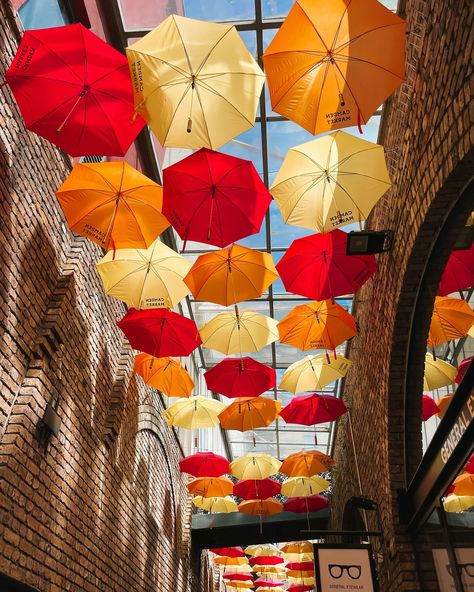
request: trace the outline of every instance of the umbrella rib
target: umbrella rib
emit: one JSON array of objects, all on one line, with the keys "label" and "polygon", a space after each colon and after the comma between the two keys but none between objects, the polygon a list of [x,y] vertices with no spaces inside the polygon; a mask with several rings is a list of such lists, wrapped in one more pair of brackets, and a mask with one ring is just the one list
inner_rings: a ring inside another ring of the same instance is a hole
[{"label": "umbrella rib", "polygon": [[145,242],[146,245],[147,241],[144,235],[141,227],[135,214],[133,210],[127,202],[126,200],[120,200],[123,204],[129,211],[131,215],[134,219],[136,223],[138,229],[142,237],[144,244]]},{"label": "umbrella rib", "polygon": [[[191,83],[189,82],[180,99],[178,102],[174,111],[171,118],[170,123],[163,142],[163,146],[165,145],[172,126],[178,110],[185,98],[191,88]],[[159,87],[156,87],[153,92],[155,92],[155,90],[159,89]],[[150,94],[147,98],[147,101],[150,95],[151,97],[151,92]]]},{"label": "umbrella rib", "polygon": [[337,26],[335,34],[331,46],[331,50],[334,51],[334,48],[336,44],[338,35],[339,35],[342,23],[345,16],[347,12],[352,0],[349,0],[349,1],[346,5],[341,15],[338,26]]},{"label": "umbrella rib", "polygon": [[[198,67],[196,71],[196,76],[198,76],[200,72],[216,47],[218,46],[223,39],[233,28],[233,26],[229,26],[229,27],[223,34],[215,43],[211,48],[208,53],[204,58],[200,65]],[[186,48],[185,51],[186,53]]]},{"label": "umbrella rib", "polygon": [[167,66],[171,69],[180,74],[185,78],[189,78],[189,73],[182,69],[177,65],[167,61],[160,57],[152,55],[146,52],[130,48],[134,46],[130,46],[128,49],[134,53],[138,54],[147,58],[151,58],[160,62]]},{"label": "umbrella rib", "polygon": [[[310,184],[299,197],[295,204],[293,206],[288,214],[287,219],[292,215],[294,211],[298,206],[301,200],[306,193],[312,189],[322,180],[323,180],[323,175],[320,175],[320,177],[312,181]],[[305,175],[301,175],[299,176],[303,176]],[[294,178],[296,177],[291,177]]]},{"label": "umbrella rib", "polygon": [[138,269],[134,269],[134,270],[129,272],[123,276],[114,284],[108,288],[107,292],[109,292],[124,281],[128,279],[129,277],[134,275],[136,273],[140,273],[138,272],[142,271],[143,267]]},{"label": "umbrella rib", "polygon": [[201,83],[200,86],[201,86],[210,92],[214,94],[224,101],[225,102],[235,111],[244,118],[247,122],[253,126],[253,121],[249,120],[247,116],[237,109],[235,105],[234,105],[226,98],[206,83]]},{"label": "umbrella rib", "polygon": [[361,154],[365,152],[383,149],[382,145],[376,144],[377,145],[362,148],[359,150],[352,152],[348,155],[344,157],[333,165],[334,166],[329,168],[330,171],[334,170],[338,168],[349,160],[353,157]]},{"label": "umbrella rib", "polygon": [[343,74],[342,71],[336,61],[334,63],[335,68],[336,68],[347,87],[349,91],[352,96],[355,103],[360,114],[362,115],[362,112],[359,105],[357,100],[347,80]]},{"label": "umbrella rib", "polygon": [[44,46],[49,51],[53,54],[73,73],[75,77],[79,80],[80,84],[84,85],[84,83],[83,79],[81,79],[77,73],[68,62],[63,59],[60,54],[59,54],[53,49],[49,46],[40,38],[35,35],[33,31],[29,31],[30,35]]},{"label": "umbrella rib", "polygon": [[[108,114],[104,109],[102,106],[101,102],[95,97],[94,93],[88,93],[89,97],[94,99],[94,100],[99,108],[101,110],[111,129],[114,137],[118,145],[122,148],[122,146],[116,132],[116,130]],[[123,176],[123,169],[122,171],[122,178]],[[80,139],[79,141],[78,139],[78,145],[79,143]],[[87,98],[87,96],[84,97]]]},{"label": "umbrella rib", "polygon": [[[101,178],[108,187],[116,194],[118,190],[108,178],[98,170],[85,163],[77,163],[76,167],[84,168],[88,171],[92,171]],[[90,190],[96,192],[105,191],[103,190],[98,190],[92,189]],[[79,192],[83,189],[78,189]],[[75,191],[77,190],[72,190]]]},{"label": "umbrella rib", "polygon": [[405,24],[403,21],[398,23],[391,23],[372,28],[350,39],[344,43],[334,49],[334,53],[337,53],[344,49],[349,45],[353,43],[359,39],[369,34],[381,29],[403,25]]},{"label": "umbrella rib", "polygon": [[209,144],[210,145],[212,149],[212,144],[210,136],[210,132],[208,127],[207,120],[202,102],[198,85],[195,86],[196,96],[197,98],[201,109],[203,120],[205,126],[207,137]]}]

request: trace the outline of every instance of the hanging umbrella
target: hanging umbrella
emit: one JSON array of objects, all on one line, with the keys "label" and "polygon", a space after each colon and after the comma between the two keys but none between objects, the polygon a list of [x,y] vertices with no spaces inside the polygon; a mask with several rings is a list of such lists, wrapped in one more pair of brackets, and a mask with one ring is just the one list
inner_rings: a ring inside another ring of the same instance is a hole
[{"label": "hanging umbrella", "polygon": [[[305,513],[316,512],[329,507],[329,503],[326,497],[316,494],[316,495],[292,497],[284,503],[284,507],[285,511],[297,513]],[[289,567],[290,563],[286,564],[289,569],[294,569]]]},{"label": "hanging umbrella", "polygon": [[211,427],[216,426],[219,422],[218,415],[224,407],[224,404],[214,399],[201,396],[195,396],[188,399],[179,399],[162,412],[162,415],[168,425],[188,429],[194,429]]},{"label": "hanging umbrella", "polygon": [[440,398],[437,402],[438,410],[439,408],[438,414],[438,418],[441,420],[444,416],[453,398],[453,394],[449,395],[446,395]]},{"label": "hanging umbrella", "polygon": [[446,297],[442,297],[436,296],[435,301],[434,308],[429,331],[428,344],[432,346],[436,346],[461,337],[467,336],[469,330],[474,322],[474,314],[469,305],[465,300]]},{"label": "hanging umbrella", "polygon": [[[250,565],[246,564],[244,565],[226,565],[222,566],[222,565],[218,566],[220,569],[221,573],[253,573],[253,571]],[[235,504],[235,511],[237,511],[237,504]]]},{"label": "hanging umbrella", "polygon": [[223,360],[203,374],[209,390],[214,391],[230,398],[243,397],[256,397],[268,390],[273,389],[276,384],[276,373],[274,369],[258,362],[249,357],[241,358],[227,358]]},{"label": "hanging umbrella", "polygon": [[156,239],[148,249],[119,249],[115,251],[109,251],[97,264],[97,268],[102,280],[106,294],[123,301],[128,305],[137,309],[156,308],[173,308],[184,298],[189,294],[189,290],[183,279],[190,267],[189,261]]},{"label": "hanging umbrella", "polygon": [[474,496],[460,496],[452,494],[446,497],[443,503],[444,508],[446,512],[462,512],[471,510],[474,506]]},{"label": "hanging umbrella", "polygon": [[210,497],[224,497],[233,493],[233,481],[225,477],[200,477],[192,480],[186,485],[189,493],[207,498]]},{"label": "hanging umbrella", "polygon": [[225,248],[229,244],[259,232],[262,223],[271,201],[271,196],[254,167],[251,161],[203,149],[164,169],[163,176],[164,181],[163,212],[184,241],[190,240]]},{"label": "hanging umbrella", "polygon": [[296,584],[291,584],[289,588],[287,588],[287,592],[314,592],[314,586],[312,585]]},{"label": "hanging umbrella", "polygon": [[244,247],[234,243],[228,248],[207,253],[200,255],[191,268],[185,279],[185,282],[196,300],[212,302],[226,306],[254,298],[259,298],[272,282],[279,277],[276,271],[271,254]]},{"label": "hanging umbrella", "polygon": [[208,549],[213,553],[220,556],[231,557],[246,557],[242,547],[237,546],[235,547],[224,547],[214,548]]},{"label": "hanging umbrella", "polygon": [[187,473],[195,477],[219,477],[229,472],[229,461],[225,458],[212,452],[200,452],[190,455],[179,461],[179,468],[181,472]]},{"label": "hanging umbrella", "polygon": [[281,551],[285,553],[293,553],[291,554],[298,553],[296,554],[310,553],[312,554],[314,549],[313,544],[309,541],[300,541],[298,542],[294,542],[285,544],[282,548]]},{"label": "hanging umbrella", "polygon": [[243,589],[252,588],[254,584],[250,583],[251,582],[235,581],[228,581],[227,583],[226,581],[226,586],[234,588]]},{"label": "hanging umbrella", "polygon": [[290,149],[270,189],[279,208],[285,223],[310,229],[317,232],[330,232],[335,228],[366,219],[377,202],[391,186],[382,146],[353,136],[345,132],[339,131],[294,147]]},{"label": "hanging umbrella", "polygon": [[236,309],[234,313],[224,312],[217,315],[198,330],[205,348],[216,350],[226,355],[247,352],[255,352],[270,344],[278,339],[277,321],[259,313],[247,310],[240,312]]},{"label": "hanging umbrella", "polygon": [[263,73],[245,45],[234,26],[201,21],[172,14],[156,28],[126,49],[133,81],[136,111],[144,117],[163,146],[185,148],[200,148],[204,146],[217,149],[239,134],[253,127],[264,78]]},{"label": "hanging umbrella", "polygon": [[[314,561],[314,553],[312,552],[310,553],[285,553],[283,554],[285,561],[289,562],[292,561]],[[300,498],[290,498],[293,500],[297,500]]]},{"label": "hanging umbrella", "polygon": [[[259,453],[249,453],[230,462],[230,468],[231,474],[241,480],[252,479],[264,479],[279,472],[279,470],[282,462],[267,454]],[[249,546],[244,550],[248,554],[253,554],[248,552]]]},{"label": "hanging umbrella", "polygon": [[311,477],[293,477],[289,478],[282,483],[281,494],[291,498],[296,497],[304,497],[318,494],[327,489],[329,485],[328,481],[319,476],[315,476]]},{"label": "hanging umbrella", "polygon": [[55,193],[71,230],[84,236],[106,249],[138,248],[147,249],[170,224],[162,214],[162,187],[123,161],[119,162],[83,163],[76,164],[67,178]]},{"label": "hanging umbrella", "polygon": [[439,408],[433,398],[428,395],[422,395],[422,421],[426,421],[435,415],[439,414]]},{"label": "hanging umbrella", "polygon": [[280,413],[280,417],[287,423],[292,423],[302,425],[312,425],[334,421],[347,412],[347,409],[342,400],[334,395],[322,395],[315,393],[294,397],[288,405],[286,405]]},{"label": "hanging umbrella", "polygon": [[[277,555],[271,555],[267,556],[261,556],[251,557],[249,561],[250,565],[255,566],[272,566],[284,563],[284,559]],[[250,497],[245,499],[251,499]],[[267,497],[272,497],[271,495]],[[277,493],[279,493],[279,489],[278,491]]]},{"label": "hanging umbrella", "polygon": [[[280,493],[281,487],[280,483],[269,478],[263,479],[248,479],[240,481],[234,485],[234,495],[245,500],[256,499],[264,499],[275,496]],[[251,559],[250,564],[264,564],[258,561],[254,562]],[[275,563],[280,563],[283,561],[278,561]]]},{"label": "hanging umbrella", "polygon": [[248,397],[236,399],[220,413],[219,418],[222,428],[242,432],[268,426],[277,418],[281,408],[281,402],[265,397]]},{"label": "hanging umbrella", "polygon": [[323,354],[312,356],[307,356],[300,360],[292,364],[285,370],[280,383],[280,388],[296,394],[297,393],[313,390],[321,390],[328,385],[345,376],[347,372],[352,365],[351,361],[341,356],[334,360],[328,361],[328,358]]},{"label": "hanging umbrella", "polygon": [[340,305],[330,300],[324,300],[319,302],[312,302],[297,306],[277,324],[281,343],[293,346],[304,351],[318,349],[335,350],[338,345],[358,334],[354,317],[350,314]]},{"label": "hanging umbrella", "polygon": [[301,476],[310,477],[318,473],[325,472],[329,470],[336,462],[330,457],[317,450],[302,450],[288,456],[283,462],[280,468],[280,472],[290,477],[297,476]]},{"label": "hanging umbrella", "polygon": [[156,357],[179,356],[187,356],[202,343],[195,323],[190,319],[165,309],[157,309],[137,310],[131,307],[126,314],[117,324],[126,336],[132,348],[142,351]]},{"label": "hanging umbrella", "polygon": [[319,301],[344,295],[353,294],[376,272],[377,267],[374,255],[346,255],[347,234],[337,229],[325,234],[316,234],[294,240],[276,267],[287,291],[296,294]]},{"label": "hanging umbrella", "polygon": [[246,546],[244,550],[247,555],[254,557],[262,556],[266,556],[281,555],[280,551],[276,545],[270,544],[257,544],[253,545]]},{"label": "hanging umbrella", "polygon": [[456,478],[453,483],[454,487],[454,494],[458,496],[474,496],[474,475],[469,473],[463,473]]},{"label": "hanging umbrella", "polygon": [[466,372],[472,361],[473,357],[474,356],[470,356],[460,362],[457,369],[457,373],[454,379],[455,384],[460,384]]},{"label": "hanging umbrella", "polygon": [[238,511],[246,514],[262,516],[267,515],[273,515],[279,513],[283,511],[283,504],[279,502],[273,498],[266,498],[268,499],[249,500],[243,501],[238,506]]},{"label": "hanging umbrella", "polygon": [[132,88],[127,60],[122,54],[110,46],[81,24],[74,24],[53,28],[25,31],[16,55],[5,77],[16,99],[27,128],[50,141],[73,156],[94,155],[105,156],[123,156],[145,124],[141,117],[132,122],[133,108]]},{"label": "hanging umbrella", "polygon": [[471,474],[474,474],[474,452],[470,457],[464,469],[464,472]]},{"label": "hanging umbrella", "polygon": [[145,353],[135,355],[134,369],[143,379],[146,384],[160,391],[170,397],[189,397],[194,387],[194,383],[187,371],[181,366],[180,362],[170,357],[157,358]]},{"label": "hanging umbrella", "polygon": [[290,582],[293,577],[295,581],[299,580],[298,581],[314,577],[314,563],[313,565],[313,569],[303,570],[299,570],[297,569],[293,570],[289,570],[287,574],[289,580]]},{"label": "hanging umbrella", "polygon": [[273,110],[293,121],[314,135],[330,130],[365,123],[386,99],[404,81],[405,61],[405,21],[375,0],[366,0],[355,2],[328,2],[324,0],[297,0],[284,22],[263,55],[263,59]]},{"label": "hanging umbrella", "polygon": [[223,579],[235,581],[253,581],[254,577],[250,574],[238,573],[227,573],[223,575]]},{"label": "hanging umbrella", "polygon": [[267,577],[269,576],[265,577],[261,577],[254,581],[253,585],[257,587],[278,588],[284,585],[284,581],[280,580],[272,580]]},{"label": "hanging umbrella", "polygon": [[267,566],[260,569],[254,569],[254,573],[260,578],[280,579],[283,580],[287,577],[287,572],[285,568],[280,566]]},{"label": "hanging umbrella", "polygon": [[469,249],[461,250],[453,250],[443,273],[438,289],[438,295],[443,296],[459,291],[468,289],[474,286],[474,242]]},{"label": "hanging umbrella", "polygon": [[313,577],[288,576],[288,582],[295,583],[312,586],[314,589],[315,583],[315,578]]},{"label": "hanging umbrella", "polygon": [[450,364],[440,359],[434,359],[431,353],[426,353],[425,360],[424,385],[424,390],[433,391],[431,390],[439,389],[452,384],[456,374],[456,368]]},{"label": "hanging umbrella", "polygon": [[[238,511],[237,509],[237,505],[231,497],[209,497],[197,496],[192,499],[194,505],[199,508],[211,513],[229,513]],[[230,555],[227,557],[241,557],[241,555]]]},{"label": "hanging umbrella", "polygon": [[247,557],[240,557],[220,556],[215,558],[214,559],[214,563],[223,566],[239,566],[248,565],[248,561]]},{"label": "hanging umbrella", "polygon": [[286,592],[285,589],[278,586],[276,587],[260,586],[255,589],[255,592]]}]

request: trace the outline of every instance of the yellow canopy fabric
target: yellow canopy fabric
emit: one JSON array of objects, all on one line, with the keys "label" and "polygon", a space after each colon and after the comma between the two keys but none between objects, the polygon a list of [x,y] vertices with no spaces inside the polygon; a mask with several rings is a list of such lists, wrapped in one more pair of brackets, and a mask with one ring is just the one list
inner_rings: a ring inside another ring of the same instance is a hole
[{"label": "yellow canopy fabric", "polygon": [[313,556],[313,544],[309,541],[301,541],[299,542],[294,542],[285,544],[281,549],[283,553],[287,554],[291,553],[292,554],[296,554],[301,555],[299,554],[309,553]]},{"label": "yellow canopy fabric", "polygon": [[283,482],[281,490],[281,494],[290,497],[304,497],[318,494],[327,489],[329,485],[329,482],[320,476],[315,476],[311,477],[292,477]]},{"label": "yellow canopy fabric", "polygon": [[288,579],[289,578],[293,577],[299,579],[309,577],[314,577],[314,570],[289,570],[287,574]]},{"label": "yellow canopy fabric", "polygon": [[290,149],[270,189],[280,210],[285,223],[306,228],[323,233],[345,225],[366,219],[377,202],[391,186],[382,146],[359,138],[342,131],[337,131],[328,135],[294,147]]},{"label": "yellow canopy fabric", "polygon": [[96,264],[103,283],[106,294],[122,300],[130,306],[137,309],[154,308],[173,308],[191,292],[183,280],[191,266],[189,261],[156,239],[147,249],[118,249],[114,251],[110,251]]},{"label": "yellow canopy fabric", "polygon": [[340,378],[344,377],[349,369],[353,365],[351,361],[341,356],[336,359],[331,359],[328,363],[328,357],[324,354],[319,354],[314,356],[306,356],[302,359],[290,365],[284,373],[280,384],[280,388],[296,394],[307,391],[320,390]]},{"label": "yellow canopy fabric", "polygon": [[180,362],[170,357],[157,358],[145,353],[140,353],[135,356],[134,369],[143,379],[148,385],[159,390],[166,395],[170,397],[189,397],[194,387],[194,382],[186,369],[181,366]]},{"label": "yellow canopy fabric", "polygon": [[[253,557],[270,556],[280,556],[281,554],[280,550],[275,545],[271,544],[259,544],[247,546],[244,550],[246,554]],[[244,478],[249,478],[248,476]]]},{"label": "yellow canopy fabric", "polygon": [[452,494],[447,496],[443,503],[444,508],[446,512],[461,512],[469,510],[474,508],[474,496],[460,496]]},{"label": "yellow canopy fabric", "polygon": [[226,586],[231,588],[235,588],[239,590],[245,590],[249,589],[253,587],[253,583],[240,581],[226,581]]},{"label": "yellow canopy fabric", "polygon": [[250,563],[246,557],[232,557],[220,556],[214,558],[214,563],[220,565],[225,566],[229,566],[231,565],[236,566],[247,565]]},{"label": "yellow canopy fabric", "polygon": [[200,334],[204,347],[216,350],[226,355],[247,352],[256,352],[279,338],[276,320],[256,312],[246,310],[242,312],[226,312],[220,313],[199,329]]},{"label": "yellow canopy fabric", "polygon": [[306,585],[315,585],[315,578],[313,577],[296,577],[288,576],[287,578],[289,582],[294,583]]},{"label": "yellow canopy fabric", "polygon": [[197,20],[171,14],[159,26],[126,49],[131,72],[136,110],[148,123],[163,146],[186,148],[198,148],[205,147],[217,149],[239,134],[253,127],[259,99],[264,80],[264,74],[246,47],[234,26]]},{"label": "yellow canopy fabric", "polygon": [[180,399],[163,411],[162,415],[168,425],[179,427],[186,429],[192,429],[212,427],[219,424],[218,414],[226,407],[223,403],[214,399],[198,395],[187,399]]},{"label": "yellow canopy fabric", "polygon": [[241,480],[250,479],[264,479],[273,475],[279,471],[281,465],[281,461],[267,454],[261,453],[249,453],[230,462],[230,468],[231,474]]},{"label": "yellow canopy fabric", "polygon": [[297,562],[314,561],[314,553],[310,552],[312,553],[306,552],[308,553],[284,553],[283,556],[285,560],[285,562],[289,563],[290,562]]},{"label": "yellow canopy fabric", "polygon": [[253,571],[251,566],[247,563],[248,564],[238,565],[223,565],[219,566],[221,570],[222,573],[227,573],[231,572],[236,573],[252,573]]},{"label": "yellow canopy fabric", "polygon": [[[230,497],[209,497],[195,496],[192,501],[195,506],[199,508],[207,511],[213,513],[229,513],[237,511],[237,505],[235,501]],[[251,571],[250,566],[247,570]]]},{"label": "yellow canopy fabric", "polygon": [[283,578],[286,574],[286,569],[281,565],[254,565],[253,570],[257,575],[268,574],[280,574]]},{"label": "yellow canopy fabric", "polygon": [[457,372],[456,368],[450,364],[438,358],[435,360],[432,354],[427,353],[425,357],[424,390],[432,391],[433,390],[448,386],[453,383]]}]

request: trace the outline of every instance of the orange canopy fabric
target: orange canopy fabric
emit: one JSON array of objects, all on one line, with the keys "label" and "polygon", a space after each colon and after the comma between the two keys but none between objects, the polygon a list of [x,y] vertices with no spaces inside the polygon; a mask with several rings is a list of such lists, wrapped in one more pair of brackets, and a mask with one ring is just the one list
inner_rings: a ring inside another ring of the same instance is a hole
[{"label": "orange canopy fabric", "polygon": [[170,357],[158,358],[145,353],[142,353],[135,356],[134,369],[143,379],[145,383],[160,391],[170,397],[189,397],[194,387],[194,383],[187,371],[183,368],[179,362]]},{"label": "orange canopy fabric", "polygon": [[466,336],[474,322],[474,314],[469,305],[465,300],[447,297],[436,297],[429,331],[428,344],[432,346],[440,345],[451,340]]},{"label": "orange canopy fabric", "polygon": [[236,430],[242,432],[268,426],[277,418],[281,408],[281,402],[265,397],[251,397],[239,398],[234,401],[219,414],[219,418],[221,425],[224,429]]},{"label": "orange canopy fabric", "polygon": [[227,248],[200,255],[184,279],[196,300],[212,302],[226,306],[253,298],[259,298],[270,284],[279,277],[271,255],[235,244]]},{"label": "orange canopy fabric", "polygon": [[83,235],[107,250],[111,249],[134,248],[143,249],[149,247],[153,242],[170,224],[162,214],[162,187],[123,161],[115,162],[87,163],[76,164],[65,181],[56,193],[57,197],[66,217],[71,230]]},{"label": "orange canopy fabric", "polygon": [[405,21],[375,0],[360,0],[349,2],[345,0],[297,0],[278,32],[263,55],[263,60],[270,92],[272,108],[314,134],[367,122],[370,117],[384,101],[404,80]]},{"label": "orange canopy fabric", "polygon": [[248,565],[249,562],[247,557],[232,557],[220,556],[215,558],[214,559],[214,563],[225,566],[238,565]]},{"label": "orange canopy fabric", "polygon": [[268,498],[263,500],[249,500],[241,502],[238,506],[238,510],[243,513],[253,515],[273,515],[279,513],[283,511],[283,504],[282,504],[273,498]]},{"label": "orange canopy fabric", "polygon": [[292,553],[301,554],[308,553],[312,554],[314,550],[313,545],[310,541],[301,541],[299,542],[294,542],[285,544],[282,548],[282,552],[287,553]]},{"label": "orange canopy fabric", "polygon": [[474,496],[474,474],[467,473],[463,473],[456,478],[453,483],[454,487],[454,494],[458,496]]},{"label": "orange canopy fabric", "polygon": [[192,480],[187,484],[187,488],[190,493],[204,497],[224,497],[233,493],[233,482],[229,479],[225,477],[217,477],[213,478],[203,477],[201,478],[196,478]]},{"label": "orange canopy fabric", "polygon": [[281,342],[295,347],[302,350],[326,349],[333,350],[339,345],[357,334],[357,330],[354,317],[347,312],[345,308],[329,299],[297,306],[277,324]]},{"label": "orange canopy fabric", "polygon": [[302,476],[303,477],[310,477],[318,473],[328,471],[335,463],[332,458],[317,450],[308,450],[294,453],[288,456],[283,462],[280,468],[280,472],[290,477]]}]

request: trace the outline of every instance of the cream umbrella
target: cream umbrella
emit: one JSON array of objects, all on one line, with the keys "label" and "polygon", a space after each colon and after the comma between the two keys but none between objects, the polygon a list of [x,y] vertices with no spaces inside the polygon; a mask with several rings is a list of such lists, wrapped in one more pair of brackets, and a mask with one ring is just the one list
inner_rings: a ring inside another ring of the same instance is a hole
[{"label": "cream umbrella", "polygon": [[318,476],[311,477],[292,477],[284,481],[282,485],[281,494],[290,497],[305,497],[320,493],[328,488],[329,482],[323,478]]},{"label": "cream umbrella", "polygon": [[264,479],[273,475],[279,471],[281,465],[281,461],[267,454],[261,453],[249,453],[230,462],[230,470],[231,474],[241,480],[252,479]]},{"label": "cream umbrella", "polygon": [[277,546],[272,544],[257,544],[248,546],[244,549],[245,553],[253,557],[272,556],[280,556],[281,553]]},{"label": "cream umbrella", "polygon": [[162,415],[168,425],[179,427],[186,429],[194,429],[212,427],[219,424],[218,414],[226,407],[223,403],[211,398],[200,396],[194,396],[186,399],[180,399],[163,411]]},{"label": "cream umbrella", "polygon": [[259,99],[264,80],[264,74],[246,47],[234,26],[201,21],[171,14],[159,26],[126,49],[131,71],[136,111],[147,121],[162,145],[184,148],[197,148],[206,147],[217,149],[239,134],[253,127]]},{"label": "cream umbrella", "polygon": [[450,512],[463,512],[474,508],[474,496],[459,496],[452,494],[446,497],[443,504],[445,511]]},{"label": "cream umbrella", "polygon": [[193,504],[197,507],[211,513],[228,513],[238,511],[236,502],[232,498],[228,496],[224,497],[209,497],[195,496],[192,500]]},{"label": "cream umbrella", "polygon": [[344,377],[349,369],[353,365],[351,361],[341,356],[328,362],[328,357],[324,354],[320,354],[313,356],[306,356],[302,359],[290,365],[284,373],[280,385],[281,388],[293,393],[298,393],[315,390],[320,390],[340,378]]},{"label": "cream umbrella", "polygon": [[374,206],[391,185],[385,161],[384,150],[382,146],[362,139],[342,131],[338,131],[297,146],[290,149],[270,189],[280,210],[285,223],[308,228],[318,232],[325,233],[342,226],[366,219]]},{"label": "cream umbrella", "polygon": [[424,384],[423,389],[430,391],[451,385],[454,381],[457,371],[455,367],[448,363],[438,358],[434,359],[433,355],[429,353],[426,353],[425,361]]}]

